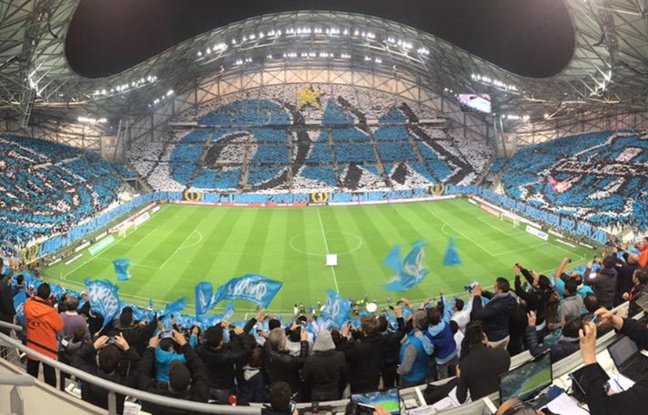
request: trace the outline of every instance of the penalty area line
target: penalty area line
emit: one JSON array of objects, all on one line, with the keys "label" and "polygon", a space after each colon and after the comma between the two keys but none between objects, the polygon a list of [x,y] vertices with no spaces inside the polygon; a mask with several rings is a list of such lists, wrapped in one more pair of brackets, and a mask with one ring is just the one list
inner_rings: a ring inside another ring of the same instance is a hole
[{"label": "penalty area line", "polygon": [[[327,255],[331,254],[330,253],[330,252],[323,224],[320,212],[320,207],[316,208],[318,216],[320,227],[324,241]],[[332,274],[336,291],[339,295],[340,292],[336,276],[336,274],[334,266],[330,266],[330,267]]]}]

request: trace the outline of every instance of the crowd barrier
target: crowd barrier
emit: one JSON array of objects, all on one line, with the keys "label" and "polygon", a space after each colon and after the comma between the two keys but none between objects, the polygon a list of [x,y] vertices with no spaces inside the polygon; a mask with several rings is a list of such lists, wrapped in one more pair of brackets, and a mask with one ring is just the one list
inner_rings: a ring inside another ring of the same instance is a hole
[{"label": "crowd barrier", "polygon": [[142,195],[102,213],[72,229],[65,234],[57,235],[39,244],[38,249],[39,257],[56,252],[96,232],[122,217],[148,204],[164,201],[187,204],[199,204],[217,206],[242,206],[261,207],[343,205],[356,205],[411,202],[444,199],[468,195],[477,195],[493,203],[492,208],[499,209],[504,214],[518,218],[523,222],[539,228],[541,223],[558,230],[582,237],[600,244],[605,244],[607,240],[607,233],[584,222],[579,222],[550,213],[498,194],[490,190],[475,186],[434,185],[434,186],[402,190],[353,192],[320,191],[308,193],[284,193],[280,194],[230,193],[203,192],[196,190],[188,190],[184,192],[155,192]]},{"label": "crowd barrier", "polygon": [[[15,339],[0,332],[0,344],[10,347],[17,355],[24,353],[38,359],[60,371],[81,380],[105,388],[108,392],[109,402],[108,414],[112,415],[116,414],[116,394],[121,394],[159,405],[190,411],[194,413],[204,413],[230,415],[260,415],[262,406],[254,403],[250,406],[233,406],[199,403],[160,396],[107,381],[62,363],[32,350]],[[443,411],[444,415],[477,415],[490,414],[489,405],[497,407],[499,402],[499,396],[497,392],[474,402],[464,404],[458,407]],[[574,371],[583,365],[582,354],[578,351],[552,364],[554,380]],[[426,405],[421,394],[426,385],[400,389],[401,398],[406,402],[416,401],[417,405]],[[605,353],[608,346],[616,340],[617,336],[615,331],[610,331],[596,340],[596,348],[597,358],[601,353]],[[331,408],[333,413],[343,413],[349,399],[318,403],[320,408]],[[533,359],[530,352],[526,351],[511,358],[511,370]],[[627,301],[611,311],[622,315],[626,314],[628,305]],[[0,326],[20,331],[21,327],[6,323],[0,321]],[[312,403],[299,403],[296,408],[303,409],[312,407]],[[449,378],[430,383],[434,385],[442,385],[453,378]],[[37,383],[48,389],[42,382]],[[641,313],[633,318],[640,318]]]}]

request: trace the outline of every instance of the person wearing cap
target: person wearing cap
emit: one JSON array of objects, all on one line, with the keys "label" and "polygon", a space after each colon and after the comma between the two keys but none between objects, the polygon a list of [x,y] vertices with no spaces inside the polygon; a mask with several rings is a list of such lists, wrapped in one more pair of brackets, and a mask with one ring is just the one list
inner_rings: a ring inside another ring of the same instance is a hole
[{"label": "person wearing cap", "polygon": [[344,353],[336,350],[330,331],[326,330],[321,330],[317,335],[316,339],[313,346],[313,354],[307,358],[304,364],[302,375],[305,381],[312,386],[311,397],[312,402],[320,402],[340,399],[340,382],[344,377],[346,362]]},{"label": "person wearing cap", "polygon": [[[141,360],[137,381],[138,388],[147,392],[153,393],[168,397],[206,403],[209,399],[208,386],[208,372],[203,362],[189,344],[184,336],[177,331],[173,329],[173,340],[179,347],[186,360],[186,364],[176,361],[170,365],[168,374],[169,378],[168,384],[159,384],[155,376],[155,352],[160,340],[160,333],[150,339],[149,344]],[[143,402],[143,409],[153,415],[187,415],[191,413],[185,410],[165,407],[148,402]]]}]

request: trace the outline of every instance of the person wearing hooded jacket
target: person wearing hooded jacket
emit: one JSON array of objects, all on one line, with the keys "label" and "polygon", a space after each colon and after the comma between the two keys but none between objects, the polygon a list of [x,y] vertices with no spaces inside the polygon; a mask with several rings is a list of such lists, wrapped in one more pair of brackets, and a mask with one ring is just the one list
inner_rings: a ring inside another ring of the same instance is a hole
[{"label": "person wearing hooded jacket", "polygon": [[[155,377],[155,351],[160,340],[160,333],[150,339],[149,345],[141,359],[139,372],[137,376],[137,382],[138,388],[147,392],[153,393],[168,397],[206,403],[209,397],[208,390],[208,373],[205,365],[189,344],[183,335],[177,331],[173,329],[173,339],[178,345],[181,352],[186,358],[186,365],[177,361],[171,364],[169,371],[169,384],[160,385]],[[182,409],[170,408],[143,401],[143,409],[153,415],[191,415],[194,413]]]},{"label": "person wearing hooded jacket", "polygon": [[305,381],[312,386],[311,397],[312,401],[317,402],[328,401],[340,399],[340,382],[344,377],[346,362],[344,353],[335,350],[335,345],[329,330],[323,330],[318,333],[313,346],[313,354],[307,358],[304,364],[302,375]]},{"label": "person wearing hooded jacket", "polygon": [[[26,320],[27,334],[27,347],[48,357],[53,359],[57,359],[58,351],[58,346],[57,333],[63,329],[63,321],[56,308],[53,307],[49,301],[51,290],[49,284],[43,282],[38,288],[35,296],[26,300],[24,307],[24,312]],[[43,363],[44,382],[56,388],[56,374],[54,368]],[[28,355],[27,368],[27,373],[38,378],[40,360]]]}]

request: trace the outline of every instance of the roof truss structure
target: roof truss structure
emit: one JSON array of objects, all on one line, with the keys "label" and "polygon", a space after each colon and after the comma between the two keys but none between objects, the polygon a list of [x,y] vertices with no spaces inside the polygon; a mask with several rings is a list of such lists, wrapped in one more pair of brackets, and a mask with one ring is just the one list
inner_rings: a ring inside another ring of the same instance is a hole
[{"label": "roof truss structure", "polygon": [[209,31],[179,44],[138,65],[113,76],[99,79],[87,79],[73,72],[66,60],[64,50],[66,32],[79,0],[0,0],[0,113],[2,117],[16,119],[19,126],[26,127],[33,116],[75,119],[79,115],[120,119],[125,116],[145,116],[172,91],[180,93],[193,89],[204,78],[218,73],[287,70],[291,68],[328,71],[353,70],[397,77],[400,72],[419,80],[433,91],[445,94],[450,98],[458,92],[479,92],[491,94],[497,115],[522,114],[535,122],[586,116],[605,116],[622,113],[645,112],[648,105],[648,0],[566,0],[576,33],[574,57],[565,69],[553,77],[541,79],[525,78],[506,71],[439,38],[401,24],[369,16],[335,12],[293,12],[260,16]]}]

